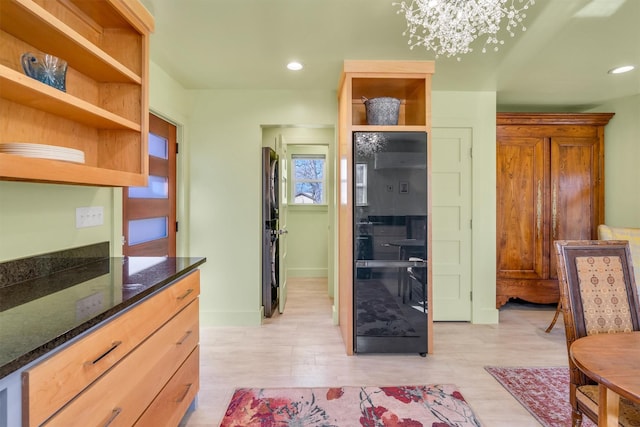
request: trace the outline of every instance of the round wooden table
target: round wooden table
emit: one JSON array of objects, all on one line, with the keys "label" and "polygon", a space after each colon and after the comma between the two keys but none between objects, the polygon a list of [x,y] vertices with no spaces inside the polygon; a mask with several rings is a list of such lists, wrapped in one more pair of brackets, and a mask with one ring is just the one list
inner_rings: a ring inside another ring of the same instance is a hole
[{"label": "round wooden table", "polygon": [[640,332],[631,332],[629,333],[599,334],[580,338],[573,343],[570,348],[570,357],[578,368],[585,374],[599,384],[599,411],[598,426],[618,426],[619,396],[640,403]]}]

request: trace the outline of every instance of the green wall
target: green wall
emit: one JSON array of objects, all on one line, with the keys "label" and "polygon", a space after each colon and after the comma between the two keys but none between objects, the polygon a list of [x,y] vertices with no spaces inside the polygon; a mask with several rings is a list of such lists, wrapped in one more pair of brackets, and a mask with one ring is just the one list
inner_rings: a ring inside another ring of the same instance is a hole
[{"label": "green wall", "polygon": [[190,163],[190,245],[191,255],[207,257],[207,267],[202,273],[201,320],[204,325],[257,325],[261,323],[260,296],[261,270],[261,167],[262,125],[290,123],[302,125],[324,125],[335,126],[336,114],[336,93],[320,91],[261,91],[217,90],[213,91],[194,91],[193,96],[193,108],[189,123]]},{"label": "green wall", "polygon": [[608,225],[618,227],[631,227],[640,228],[640,177],[640,95],[622,98],[608,102],[592,111],[607,112],[615,112],[615,116],[611,120],[605,129],[605,221]]},{"label": "green wall", "polygon": [[[114,191],[109,188],[102,188],[78,186],[21,182],[0,181],[0,261],[4,261],[106,241],[111,242],[112,254],[118,254],[114,245],[112,208]],[[104,206],[104,224],[100,226],[75,229],[76,207]]]},{"label": "green wall", "polygon": [[324,206],[290,206],[288,213],[288,258],[287,262],[288,272],[288,277],[328,277],[328,256],[329,250],[328,245],[329,239],[328,208]]}]

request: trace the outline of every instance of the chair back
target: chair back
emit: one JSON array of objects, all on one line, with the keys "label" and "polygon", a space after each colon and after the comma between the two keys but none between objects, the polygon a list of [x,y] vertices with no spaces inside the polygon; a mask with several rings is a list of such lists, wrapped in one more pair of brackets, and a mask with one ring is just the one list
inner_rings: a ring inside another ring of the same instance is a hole
[{"label": "chair back", "polygon": [[[555,241],[560,291],[560,295],[564,318],[567,344],[567,351],[576,339],[592,334],[628,332],[640,330],[640,318],[638,296],[635,290],[635,281],[628,241],[579,240],[569,241]],[[569,357],[571,385],[578,386],[591,383],[573,364]]]}]

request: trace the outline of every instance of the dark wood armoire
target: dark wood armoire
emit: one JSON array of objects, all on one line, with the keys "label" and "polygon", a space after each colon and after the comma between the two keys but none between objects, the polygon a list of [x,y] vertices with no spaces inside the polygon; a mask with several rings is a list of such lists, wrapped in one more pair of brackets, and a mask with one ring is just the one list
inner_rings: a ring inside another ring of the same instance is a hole
[{"label": "dark wood armoire", "polygon": [[509,299],[516,298],[535,303],[557,303],[559,294],[553,241],[563,239],[597,239],[597,225],[604,222],[604,128],[614,114],[610,113],[577,114],[555,113],[497,113],[497,251],[496,306],[501,308]]}]

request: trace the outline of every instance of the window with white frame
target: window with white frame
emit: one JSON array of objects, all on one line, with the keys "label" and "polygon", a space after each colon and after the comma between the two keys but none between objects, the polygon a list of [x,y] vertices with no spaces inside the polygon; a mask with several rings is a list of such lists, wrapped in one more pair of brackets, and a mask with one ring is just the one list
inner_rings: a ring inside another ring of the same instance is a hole
[{"label": "window with white frame", "polygon": [[292,154],[291,159],[291,184],[293,204],[326,204],[326,156],[321,154]]},{"label": "window with white frame", "polygon": [[367,197],[367,163],[357,163],[355,166],[355,202],[356,206],[364,206],[368,204]]}]

